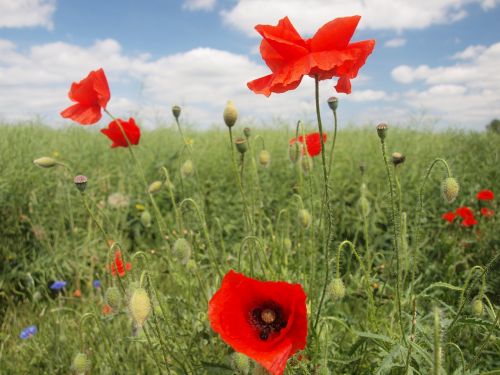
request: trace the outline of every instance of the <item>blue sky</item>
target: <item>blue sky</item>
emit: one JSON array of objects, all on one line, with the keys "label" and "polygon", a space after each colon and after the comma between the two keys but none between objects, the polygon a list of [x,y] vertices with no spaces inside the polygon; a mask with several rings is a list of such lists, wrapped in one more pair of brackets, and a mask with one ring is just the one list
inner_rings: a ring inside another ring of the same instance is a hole
[{"label": "blue sky", "polygon": [[497,66],[500,61],[500,0],[421,0],[417,2],[402,0],[307,0],[154,0],[142,1],[0,0],[0,122],[14,122],[38,116],[54,126],[65,123],[57,114],[71,104],[67,96],[71,82],[81,80],[92,70],[103,66],[113,95],[108,107],[117,117],[136,116],[145,128],[171,122],[170,107],[180,103],[186,120],[202,129],[221,122],[221,114],[227,99],[233,100],[245,121],[261,125],[277,117],[293,123],[298,119],[307,120],[314,118],[313,81],[306,76],[298,89],[266,98],[247,89],[246,82],[269,73],[258,52],[260,38],[253,28],[257,23],[274,24],[287,14],[303,37],[309,37],[324,23],[337,17],[359,14],[362,18],[352,41],[375,39],[378,45],[354,81],[352,95],[336,94],[333,88],[337,80],[322,81],[321,87],[322,101],[333,95],[340,97],[339,115],[343,125],[385,122],[411,126],[449,127],[482,130],[491,119],[500,116],[500,74]]}]

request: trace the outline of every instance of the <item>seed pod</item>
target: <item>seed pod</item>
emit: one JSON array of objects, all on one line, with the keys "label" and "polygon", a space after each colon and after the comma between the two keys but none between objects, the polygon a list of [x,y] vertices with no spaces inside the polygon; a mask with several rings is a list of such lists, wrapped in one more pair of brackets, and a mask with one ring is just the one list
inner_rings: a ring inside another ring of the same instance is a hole
[{"label": "seed pod", "polygon": [[178,120],[179,117],[181,113],[181,107],[177,105],[174,105],[172,108],[172,113],[176,120]]},{"label": "seed pod", "polygon": [[231,367],[235,370],[237,374],[240,374],[245,375],[249,373],[250,367],[250,363],[249,359],[246,355],[236,352],[234,352],[231,356]]},{"label": "seed pod", "polygon": [[404,163],[404,162],[406,158],[403,154],[398,152],[394,152],[391,157],[391,161],[394,166]]},{"label": "seed pod", "polygon": [[312,222],[312,217],[308,210],[304,209],[300,209],[298,213],[298,216],[299,222],[302,226],[305,229],[309,228]]},{"label": "seed pod", "polygon": [[50,168],[55,166],[59,163],[56,160],[50,157],[43,157],[33,160],[33,162],[34,164],[40,167],[45,168]]},{"label": "seed pod", "polygon": [[143,211],[140,218],[141,222],[144,226],[144,227],[148,228],[151,226],[152,218],[151,213],[150,215],[149,211]]},{"label": "seed pod", "polygon": [[449,177],[442,181],[441,189],[444,200],[448,203],[452,203],[457,197],[459,192],[459,185],[456,179],[452,177]]},{"label": "seed pod", "polygon": [[173,256],[177,259],[183,264],[187,264],[190,258],[192,250],[190,243],[184,238],[180,238],[175,241],[175,242],[173,246]]},{"label": "seed pod", "polygon": [[72,363],[72,368],[74,372],[78,375],[82,375],[89,371],[91,363],[86,354],[80,352],[75,355],[75,356]]},{"label": "seed pod", "polygon": [[328,98],[327,102],[329,106],[332,111],[336,111],[338,106],[338,98],[336,97],[331,97],[329,98]]},{"label": "seed pod", "polygon": [[269,165],[271,160],[271,156],[269,152],[266,150],[264,149],[260,151],[259,156],[259,164],[265,168],[267,168]]},{"label": "seed pod", "polygon": [[376,127],[377,133],[381,141],[385,141],[384,140],[386,137],[387,132],[388,128],[388,125],[384,123],[381,123]]},{"label": "seed pod", "polygon": [[88,180],[86,176],[82,175],[78,175],[74,177],[74,183],[78,190],[83,193],[86,189]]},{"label": "seed pod", "polygon": [[192,175],[194,170],[193,162],[189,159],[182,164],[181,169],[181,174],[184,178]]},{"label": "seed pod", "polygon": [[244,135],[247,139],[250,138],[251,134],[251,129],[249,127],[245,127],[243,131]]},{"label": "seed pod", "polygon": [[237,149],[240,154],[242,154],[246,153],[247,149],[248,149],[247,140],[244,138],[238,138],[235,140],[235,144]]},{"label": "seed pod", "polygon": [[132,294],[129,304],[129,309],[132,317],[137,327],[140,328],[142,327],[149,314],[151,310],[151,302],[149,297],[145,289],[141,288],[136,288]]},{"label": "seed pod", "polygon": [[164,184],[160,181],[154,181],[149,185],[148,190],[149,193],[154,194],[160,191],[163,185]]},{"label": "seed pod", "polygon": [[230,128],[235,125],[236,122],[238,117],[238,113],[236,108],[232,102],[233,101],[228,101],[223,113],[223,118],[226,125],[226,126]]},{"label": "seed pod", "polygon": [[334,278],[330,283],[328,287],[328,291],[333,300],[340,300],[344,298],[346,291],[343,281],[339,278]]},{"label": "seed pod", "polygon": [[113,310],[117,310],[120,308],[122,297],[120,292],[118,288],[113,286],[108,288],[105,294],[105,300],[106,304],[110,306]]}]

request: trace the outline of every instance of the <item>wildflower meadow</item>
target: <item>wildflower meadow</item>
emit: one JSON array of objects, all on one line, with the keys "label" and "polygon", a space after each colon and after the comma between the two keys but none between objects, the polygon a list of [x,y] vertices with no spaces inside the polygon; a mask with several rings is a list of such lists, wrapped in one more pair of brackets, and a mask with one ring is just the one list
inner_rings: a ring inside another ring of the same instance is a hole
[{"label": "wildflower meadow", "polygon": [[[377,43],[374,39],[360,40],[355,35],[361,16],[340,17],[327,22],[306,40],[285,15],[277,24],[257,24],[261,57],[269,71],[264,77],[248,77],[247,89],[259,96],[290,95],[304,80],[314,80],[315,121],[275,122],[264,127],[245,123],[238,116],[245,103],[229,100],[219,105],[221,128],[199,131],[185,123],[183,106],[171,102],[170,126],[145,131],[139,117],[120,114],[113,103],[114,80],[99,66],[68,82],[67,106],[60,109],[60,117],[73,121],[71,127],[63,130],[32,124],[4,125],[0,139],[0,303],[0,374],[320,374],[500,374],[500,250],[498,197],[500,193],[500,135],[495,133],[407,129],[385,122],[356,126],[342,124],[342,99],[333,93],[355,94],[358,74],[370,62]],[[320,89],[320,81],[332,82],[329,93]]]}]

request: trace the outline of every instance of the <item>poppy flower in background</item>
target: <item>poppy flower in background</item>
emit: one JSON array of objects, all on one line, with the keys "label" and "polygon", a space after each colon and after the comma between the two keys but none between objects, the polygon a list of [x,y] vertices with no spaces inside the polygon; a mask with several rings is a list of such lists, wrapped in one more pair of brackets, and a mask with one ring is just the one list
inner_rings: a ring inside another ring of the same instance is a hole
[{"label": "poppy flower in background", "polygon": [[293,26],[287,16],[280,20],[276,26],[268,25],[258,25],[254,28],[263,38],[260,47],[261,56],[273,73],[249,82],[246,84],[254,93],[270,96],[272,92],[281,93],[295,89],[300,83],[303,75],[317,76],[319,80],[330,79],[335,76],[339,78],[335,88],[337,92],[350,94],[351,90],[350,79],[355,78],[375,46],[375,41],[371,40],[349,43],[361,17],[355,16],[334,19],[321,27],[312,38],[304,40]]},{"label": "poppy flower in background", "polygon": [[110,93],[108,83],[102,68],[95,71],[91,71],[87,77],[78,83],[72,83],[71,88],[68,95],[71,100],[78,103],[69,107],[60,113],[63,118],[69,118],[78,123],[84,125],[89,125],[97,122],[102,118],[101,109],[105,109],[107,104],[110,99]]},{"label": "poppy flower in background", "polygon": [[487,208],[484,207],[483,209],[482,207],[480,211],[482,215],[486,217],[490,217],[494,215],[494,210]]},{"label": "poppy flower in background", "polygon": [[[312,133],[305,135],[305,141],[307,148],[308,154],[312,157],[319,155],[321,152],[321,141],[320,132],[315,132],[317,133]],[[298,142],[304,144],[304,136],[298,136]],[[297,137],[290,140],[290,145],[294,145],[297,141]],[[327,135],[323,133],[323,143],[326,143]],[[301,148],[302,152],[303,156],[305,152],[304,148]]]},{"label": "poppy flower in background", "polygon": [[282,282],[258,281],[231,270],[227,273],[222,281],[222,285],[209,302],[208,315],[213,330],[219,334],[221,338],[235,350],[246,355],[259,363],[274,375],[279,375],[283,374],[288,358],[305,347],[307,335],[307,324],[306,295],[301,285]]},{"label": "poppy flower in background", "polygon": [[115,253],[115,257],[114,262],[110,264],[110,270],[113,276],[117,275],[121,277],[125,276],[126,272],[126,271],[130,271],[132,267],[130,262],[124,263],[126,264],[123,263],[121,251],[117,250]]},{"label": "poppy flower in background", "polygon": [[25,340],[32,337],[36,334],[38,330],[36,325],[32,325],[28,327],[27,327],[21,331],[20,335],[18,336],[23,340]]},{"label": "poppy flower in background", "polygon": [[[111,146],[112,148],[119,147],[128,147],[130,142],[131,145],[138,145],[141,134],[140,129],[136,124],[134,118],[129,118],[129,120],[125,121],[121,119],[114,120],[110,122],[107,128],[101,129],[101,133],[107,136],[113,142]],[[125,137],[123,133],[126,135],[127,139]],[[121,125],[122,131],[120,128]],[[119,126],[117,122],[119,122]]]},{"label": "poppy flower in background", "polygon": [[457,215],[453,212],[448,212],[444,214],[443,213],[442,218],[450,223],[452,223],[454,220],[456,216]]},{"label": "poppy flower in background", "polygon": [[103,316],[104,315],[108,315],[112,313],[113,311],[113,309],[107,304],[105,304],[102,309]]},{"label": "poppy flower in background", "polygon": [[491,190],[487,190],[482,190],[481,191],[477,193],[477,199],[479,200],[486,201],[493,200],[494,198],[494,194]]},{"label": "poppy flower in background", "polygon": [[477,224],[477,221],[471,209],[465,206],[463,206],[456,209],[455,213],[463,219],[461,225],[465,227],[469,227]]}]

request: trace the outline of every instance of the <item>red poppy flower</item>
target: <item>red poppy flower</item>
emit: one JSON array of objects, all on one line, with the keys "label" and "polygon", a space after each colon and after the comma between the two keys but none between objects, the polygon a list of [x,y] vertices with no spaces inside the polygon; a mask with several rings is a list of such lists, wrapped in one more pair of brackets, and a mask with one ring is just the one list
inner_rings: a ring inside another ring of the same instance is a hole
[{"label": "red poppy flower", "polygon": [[110,99],[110,93],[108,83],[102,68],[95,71],[91,71],[87,77],[78,83],[74,82],[72,85],[68,95],[71,100],[78,103],[69,107],[60,113],[63,118],[69,118],[83,125],[93,124],[99,121],[102,117],[101,108],[105,109],[107,104]]},{"label": "red poppy flower", "polygon": [[126,271],[130,271],[132,267],[130,262],[124,263],[126,264],[123,263],[121,251],[117,250],[115,253],[115,257],[114,262],[110,264],[110,270],[113,276],[119,275],[121,277],[125,276],[126,272]]},{"label": "red poppy flower", "polygon": [[113,309],[107,304],[105,304],[102,309],[103,316],[104,315],[108,315],[112,313],[113,311]]},{"label": "red poppy flower", "polygon": [[[140,129],[136,124],[134,119],[130,118],[128,122],[121,119],[114,120],[108,124],[108,128],[102,129],[101,128],[101,132],[114,142],[111,145],[112,148],[119,147],[128,147],[129,143],[132,145],[138,145],[141,134]],[[125,133],[127,139],[125,138],[123,133]],[[117,122],[119,122],[119,126]]]},{"label": "red poppy flower", "polygon": [[351,90],[350,80],[356,77],[359,70],[363,65],[375,46],[375,41],[371,40],[349,43],[361,17],[356,16],[333,19],[321,27],[312,38],[305,40],[300,36],[287,17],[280,20],[277,26],[267,25],[258,25],[254,28],[264,37],[259,48],[263,59],[271,70],[272,74],[251,81],[246,84],[252,91],[269,96],[272,92],[280,93],[295,89],[300,83],[303,76],[308,75],[312,77],[318,76],[319,80],[329,79],[335,76],[340,78],[335,87],[336,91],[349,94]]},{"label": "red poppy flower", "polygon": [[481,190],[481,191],[477,193],[477,199],[480,200],[488,201],[489,200],[493,200],[494,198],[494,193],[490,190]]},{"label": "red poppy flower", "polygon": [[494,210],[487,208],[484,207],[483,209],[482,207],[480,211],[482,215],[486,217],[490,217],[494,215]]},{"label": "red poppy flower", "polygon": [[450,223],[452,223],[454,220],[456,216],[457,215],[453,212],[448,212],[444,214],[443,213],[442,218]]},{"label": "red poppy flower", "polygon": [[[321,153],[321,141],[320,132],[310,133],[305,136],[305,141],[309,155],[312,157],[316,156]],[[304,143],[304,136],[300,135],[297,142],[303,143]],[[290,139],[290,145],[294,145],[297,140],[297,138]],[[326,143],[327,136],[324,132],[323,137],[323,143]],[[302,148],[301,148],[303,155],[306,151]]]},{"label": "red poppy flower", "polygon": [[265,282],[256,280],[230,270],[225,276],[220,287],[209,302],[208,316],[213,330],[219,334],[223,340],[237,351],[243,353],[259,363],[274,375],[279,375],[283,374],[288,358],[306,345],[307,326],[306,296],[300,284],[291,284],[284,282]]},{"label": "red poppy flower", "polygon": [[471,209],[465,206],[463,206],[458,208],[457,208],[455,212],[456,214],[464,219],[468,218],[469,217],[474,217],[474,215]]}]

